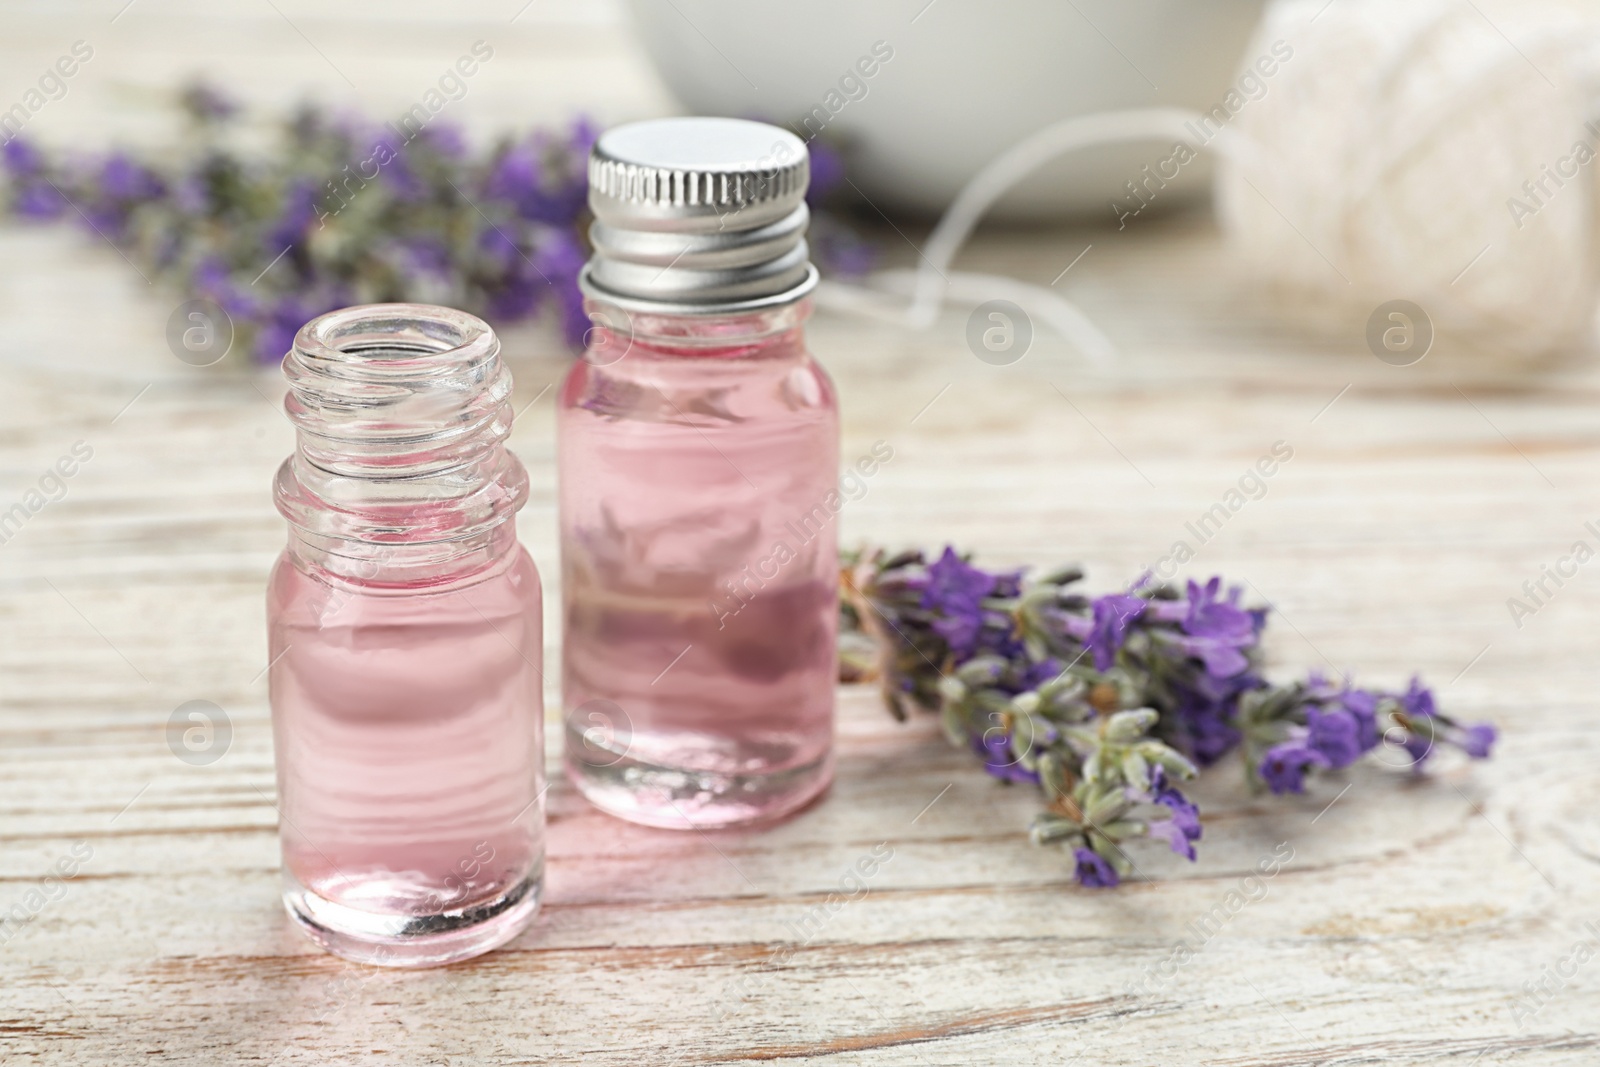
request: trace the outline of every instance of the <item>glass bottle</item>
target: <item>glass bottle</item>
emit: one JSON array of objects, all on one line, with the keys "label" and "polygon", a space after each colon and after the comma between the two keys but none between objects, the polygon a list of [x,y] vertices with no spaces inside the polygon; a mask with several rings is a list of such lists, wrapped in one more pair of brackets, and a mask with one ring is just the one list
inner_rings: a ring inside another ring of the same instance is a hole
[{"label": "glass bottle", "polygon": [[765,124],[723,119],[668,119],[623,126],[600,137],[589,167],[595,256],[580,279],[595,326],[587,353],[569,372],[559,398],[558,455],[562,565],[565,768],[573,783],[598,807],[629,820],[664,827],[716,827],[770,820],[796,810],[825,789],[831,777],[836,661],[839,419],[833,386],[803,341],[815,276],[805,245],[807,157],[799,138]]},{"label": "glass bottle", "polygon": [[539,576],[516,537],[514,516],[527,497],[527,473],[503,444],[511,429],[511,380],[490,327],[470,315],[445,308],[394,304],[346,308],[320,317],[301,329],[283,366],[292,389],[284,405],[297,430],[298,450],[279,468],[275,503],[290,525],[288,543],[268,586],[270,696],[275,742],[285,903],[306,934],[332,952],[363,962],[418,967],[464,959],[504,943],[531,923],[538,909],[543,867],[542,619]]}]

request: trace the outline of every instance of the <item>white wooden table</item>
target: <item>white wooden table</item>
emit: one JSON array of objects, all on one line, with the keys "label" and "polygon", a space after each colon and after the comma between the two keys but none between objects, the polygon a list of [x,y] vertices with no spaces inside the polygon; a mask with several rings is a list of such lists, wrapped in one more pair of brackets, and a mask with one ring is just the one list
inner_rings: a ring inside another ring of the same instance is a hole
[{"label": "white wooden table", "polygon": [[[1451,712],[1503,726],[1500,754],[1484,765],[1442,758],[1426,780],[1367,764],[1291,800],[1248,797],[1233,765],[1218,767],[1193,790],[1209,816],[1198,865],[1151,850],[1135,856],[1147,878],[1110,893],[1076,890],[1064,856],[1026,843],[1032,794],[992,782],[926,720],[897,726],[866,689],[842,689],[838,781],[822,802],[770,832],[699,835],[642,830],[596,814],[558,780],[552,791],[547,905],[534,930],[508,948],[469,964],[419,974],[366,970],[318,952],[291,928],[281,909],[264,655],[263,582],[284,537],[268,481],[292,443],[275,378],[190,371],[166,353],[161,330],[177,296],[148,288],[113,253],[67,231],[0,230],[0,511],[21,498],[79,440],[94,454],[0,552],[0,906],[33,916],[0,945],[0,1063],[667,1063],[1268,1065],[1388,1063],[1590,1065],[1600,1061],[1600,961],[1576,966],[1534,1014],[1516,1005],[1585,938],[1600,947],[1600,780],[1593,625],[1600,587],[1587,567],[1517,629],[1505,603],[1600,520],[1600,377],[1591,365],[1516,372],[1442,348],[1411,369],[1379,364],[1355,333],[1321,341],[1296,333],[1234,272],[1210,223],[1198,218],[1112,230],[988,234],[962,262],[1046,284],[1090,242],[1095,246],[1060,286],[1092,313],[1123,350],[1115,370],[1092,373],[1047,334],[1019,364],[993,368],[967,352],[960,312],[920,336],[819,315],[812,338],[844,397],[847,456],[889,440],[896,455],[843,517],[846,541],[968,545],[996,564],[1081,559],[1105,588],[1156,558],[1276,440],[1295,455],[1184,572],[1228,574],[1277,607],[1269,638],[1276,673],[1335,666],[1388,686],[1422,670]],[[216,18],[203,6],[142,1],[122,15],[89,3],[0,14],[0,101],[75,38],[93,38],[98,53],[68,97],[37,117],[40,138],[97,138],[150,127],[155,91],[198,62],[270,104],[305,82],[350,95],[332,63],[362,87],[353,101],[380,112],[473,38],[497,33],[497,60],[463,114],[476,128],[555,119],[584,101],[607,120],[667,106],[607,10],[557,5],[479,4],[469,17],[404,5],[380,24],[284,4]],[[556,597],[551,408],[548,393],[519,422],[513,441],[535,483],[520,529]],[[168,715],[193,698],[225,708],[233,734],[221,759],[191,767],[168,750]],[[1294,857],[1181,968],[1162,966],[1262,857],[1287,844]],[[520,405],[558,378],[566,357],[538,330],[510,336]],[[843,901],[845,871],[881,842],[893,851],[863,893]],[[885,229],[889,257],[910,264],[914,253]]]}]

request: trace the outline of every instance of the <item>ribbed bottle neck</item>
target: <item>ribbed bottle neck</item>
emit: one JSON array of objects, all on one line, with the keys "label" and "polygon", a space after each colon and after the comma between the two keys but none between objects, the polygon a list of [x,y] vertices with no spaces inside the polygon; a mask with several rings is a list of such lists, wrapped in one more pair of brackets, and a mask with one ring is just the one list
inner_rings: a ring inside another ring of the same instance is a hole
[{"label": "ribbed bottle neck", "polygon": [[477,318],[448,308],[391,303],[347,308],[315,319],[300,330],[283,366],[291,389],[284,406],[297,431],[297,451],[279,468],[275,503],[292,527],[292,552],[332,573],[363,582],[447,580],[491,562],[514,544],[512,517],[527,499],[527,473],[504,445],[512,425],[511,380],[492,329]]}]

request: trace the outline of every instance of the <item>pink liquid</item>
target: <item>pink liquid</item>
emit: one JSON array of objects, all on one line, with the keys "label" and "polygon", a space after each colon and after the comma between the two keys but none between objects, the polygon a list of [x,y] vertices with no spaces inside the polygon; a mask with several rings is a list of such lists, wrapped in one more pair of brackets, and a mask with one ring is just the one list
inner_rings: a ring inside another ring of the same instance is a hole
[{"label": "pink liquid", "polygon": [[543,853],[540,589],[538,577],[526,552],[518,548],[479,576],[458,581],[437,592],[330,583],[309,576],[287,555],[279,561],[269,588],[271,687],[284,861],[290,909],[316,939],[343,955],[392,963],[432,963],[471,955],[514,934],[537,906]]},{"label": "pink liquid", "polygon": [[600,807],[634,821],[663,826],[719,826],[770,819],[798,808],[826,787],[831,771],[836,652],[838,422],[832,383],[804,350],[797,329],[758,344],[693,349],[656,347],[636,338],[625,358],[606,366],[576,363],[562,390],[559,447],[565,627],[563,663],[567,772],[580,789]]}]

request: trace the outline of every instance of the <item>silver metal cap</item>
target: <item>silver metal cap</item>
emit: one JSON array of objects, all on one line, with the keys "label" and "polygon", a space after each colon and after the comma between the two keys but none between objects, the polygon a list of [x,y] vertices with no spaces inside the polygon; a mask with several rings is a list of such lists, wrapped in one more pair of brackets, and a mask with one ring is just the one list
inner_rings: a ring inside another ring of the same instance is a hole
[{"label": "silver metal cap", "polygon": [[727,118],[691,117],[645,121],[610,129],[598,139],[589,161],[589,203],[596,219],[589,232],[595,252],[579,279],[586,294],[630,309],[709,313],[732,312],[787,302],[807,293],[818,280],[804,236],[810,218],[804,200],[809,178],[809,160],[804,142],[789,132],[763,123]]}]

